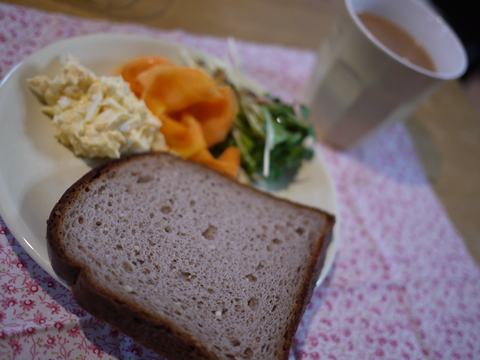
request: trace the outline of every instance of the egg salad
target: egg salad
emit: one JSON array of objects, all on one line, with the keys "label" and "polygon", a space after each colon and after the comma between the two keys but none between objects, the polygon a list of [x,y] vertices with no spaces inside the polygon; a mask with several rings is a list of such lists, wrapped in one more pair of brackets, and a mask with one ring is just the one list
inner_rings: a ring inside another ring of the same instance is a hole
[{"label": "egg salad", "polygon": [[118,158],[124,155],[154,151],[161,151],[166,150],[165,139],[159,130],[162,124],[160,120],[150,112],[143,101],[138,99],[131,91],[129,85],[119,76],[96,76],[91,70],[80,64],[79,60],[72,56],[68,56],[56,77],[51,79],[43,75],[36,76],[28,80],[29,87],[40,99],[44,104],[42,111],[53,119],[53,124],[56,129],[56,137],[64,145],[72,149],[76,156],[90,158],[99,157]]}]

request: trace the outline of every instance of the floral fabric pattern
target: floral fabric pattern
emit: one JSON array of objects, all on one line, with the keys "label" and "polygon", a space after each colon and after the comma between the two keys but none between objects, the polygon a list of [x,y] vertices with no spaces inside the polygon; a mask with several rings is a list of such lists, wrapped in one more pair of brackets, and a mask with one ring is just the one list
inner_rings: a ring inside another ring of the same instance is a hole
[{"label": "floral fabric pattern", "polygon": [[[461,237],[453,226],[426,179],[404,126],[398,123],[384,130],[365,144],[349,151],[339,152],[319,144],[339,194],[341,225],[340,247],[333,267],[323,284],[316,290],[299,327],[290,358],[307,359],[480,359],[480,271],[468,253]],[[45,272],[24,252],[0,217],[0,359],[162,359],[157,355],[83,311],[71,297],[70,292]],[[197,36],[178,31],[164,31],[133,24],[117,24],[106,21],[88,20],[0,3],[0,78],[27,56],[55,41],[79,35],[102,32],[116,32],[142,34],[179,42],[208,52],[224,59],[228,53],[227,39]],[[289,102],[297,100],[307,80],[315,58],[314,52],[272,45],[256,44],[238,41],[238,50],[246,73],[272,93]]]}]

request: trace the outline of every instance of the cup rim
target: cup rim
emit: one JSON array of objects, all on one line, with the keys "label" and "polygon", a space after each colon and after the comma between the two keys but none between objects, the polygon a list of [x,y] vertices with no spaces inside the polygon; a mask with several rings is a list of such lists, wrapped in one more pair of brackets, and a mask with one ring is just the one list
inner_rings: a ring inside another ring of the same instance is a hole
[{"label": "cup rim", "polygon": [[461,41],[458,36],[448,23],[433,9],[423,2],[412,0],[406,0],[420,7],[424,11],[435,17],[435,21],[439,23],[448,33],[453,39],[457,46],[460,53],[460,64],[457,71],[445,72],[431,71],[408,61],[404,59],[385,45],[373,35],[360,19],[352,3],[353,0],[345,0],[346,7],[349,15],[367,38],[376,46],[381,50],[403,65],[427,76],[444,80],[450,80],[459,78],[464,74],[468,66],[468,59],[466,51]]}]

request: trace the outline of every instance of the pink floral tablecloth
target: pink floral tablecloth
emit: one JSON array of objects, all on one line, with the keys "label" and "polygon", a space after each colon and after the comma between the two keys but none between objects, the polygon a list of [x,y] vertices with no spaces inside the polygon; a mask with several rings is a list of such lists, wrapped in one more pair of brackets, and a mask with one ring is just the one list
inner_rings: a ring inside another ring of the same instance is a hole
[{"label": "pink floral tablecloth", "polygon": [[[385,130],[366,144],[346,152],[338,152],[320,145],[339,194],[341,223],[341,243],[334,267],[322,286],[316,290],[298,331],[293,351],[299,359],[480,359],[480,271],[468,253],[461,237],[453,226],[428,183],[414,151],[411,140],[402,123]],[[82,310],[72,299],[69,292],[46,273],[23,251],[0,217],[0,359],[159,359],[156,355]],[[117,24],[105,21],[93,21],[4,4],[0,4],[0,78],[26,56],[54,41],[78,35],[100,32],[117,32],[143,34],[184,43],[222,57],[228,53],[227,39],[195,36],[181,31],[163,31],[132,24]],[[273,93],[288,101],[298,98],[310,72],[314,59],[312,52],[272,45],[262,45],[238,41],[238,49],[246,72]]]}]

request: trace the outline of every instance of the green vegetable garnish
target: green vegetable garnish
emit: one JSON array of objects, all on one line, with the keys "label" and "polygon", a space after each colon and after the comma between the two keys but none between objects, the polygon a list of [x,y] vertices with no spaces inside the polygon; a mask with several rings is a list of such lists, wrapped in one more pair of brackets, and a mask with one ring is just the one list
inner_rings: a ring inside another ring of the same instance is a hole
[{"label": "green vegetable garnish", "polygon": [[312,128],[308,122],[308,111],[306,107],[301,105],[296,112],[293,106],[283,103],[280,99],[267,94],[261,96],[243,88],[241,63],[237,53],[233,39],[229,39],[229,46],[235,69],[238,77],[236,82],[229,78],[224,70],[210,63],[204,59],[192,59],[185,53],[181,54],[188,65],[201,67],[220,83],[228,84],[235,90],[239,106],[239,111],[232,128],[226,140],[210,149],[213,156],[217,157],[229,146],[236,146],[240,149],[243,170],[250,182],[257,183],[288,183],[294,177],[304,160],[308,160],[313,157],[314,151],[307,143],[314,135]]},{"label": "green vegetable garnish", "polygon": [[234,145],[240,149],[242,160],[242,167],[252,182],[267,181],[279,181],[285,176],[292,176],[298,169],[304,160],[312,159],[313,150],[305,144],[308,137],[313,137],[313,130],[303,117],[309,114],[305,107],[301,107],[301,115],[297,114],[292,106],[285,104],[279,99],[268,95],[260,97],[250,92],[236,89],[239,102],[240,111],[235,121],[231,132],[227,139],[212,150],[212,154],[220,154],[226,147]]}]

